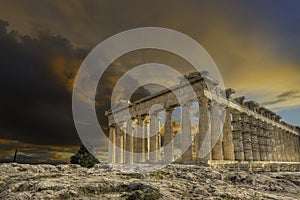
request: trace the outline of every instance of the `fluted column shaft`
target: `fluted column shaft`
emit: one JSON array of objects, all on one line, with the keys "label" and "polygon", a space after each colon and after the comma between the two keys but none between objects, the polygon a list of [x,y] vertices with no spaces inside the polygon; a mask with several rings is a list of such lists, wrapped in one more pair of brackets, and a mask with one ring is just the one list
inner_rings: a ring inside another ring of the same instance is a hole
[{"label": "fluted column shaft", "polygon": [[151,163],[152,162],[158,162],[159,150],[158,146],[159,140],[158,136],[159,128],[157,113],[152,113],[150,117],[150,157],[149,155]]},{"label": "fluted column shaft", "polygon": [[172,113],[174,108],[167,108],[166,111],[165,132],[164,130],[164,161],[167,162],[172,162],[173,160],[174,147],[173,140],[173,135],[172,118]]},{"label": "fluted column shaft", "polygon": [[297,161],[298,162],[300,162],[300,145],[299,136],[297,135],[295,135],[296,147]]},{"label": "fluted column shaft", "polygon": [[233,113],[233,136],[234,152],[235,160],[242,161],[244,161],[244,149],[243,144],[242,129],[242,125],[239,112],[238,114],[237,112]]},{"label": "fluted column shaft", "polygon": [[137,141],[136,146],[137,146],[136,149],[137,150],[136,153],[136,162],[144,162],[144,138],[143,131],[144,121],[144,117],[140,116],[138,119],[137,128],[137,134],[136,143]]},{"label": "fluted column shaft", "polygon": [[117,148],[116,153],[116,163],[123,163],[123,133],[119,126],[117,126],[116,129],[116,144]]},{"label": "fluted column shaft", "polygon": [[248,116],[246,114],[242,114],[242,130],[243,138],[244,156],[246,161],[253,161],[252,145],[251,138],[249,122]]},{"label": "fluted column shaft", "polygon": [[298,160],[298,155],[296,143],[296,138],[294,134],[291,134],[293,147],[294,161],[295,162],[299,161]]},{"label": "fluted column shaft", "polygon": [[258,132],[259,126],[258,128],[255,122],[257,120],[252,117],[251,116],[249,120],[250,124],[251,138],[252,149],[253,159],[255,161],[260,161],[261,159],[260,154],[259,143],[258,136]]},{"label": "fluted column shaft", "polygon": [[274,161],[281,161],[280,148],[280,141],[278,131],[278,127],[276,126],[275,125],[273,129],[274,133],[275,145],[274,145],[272,158],[273,158]]},{"label": "fluted column shaft", "polygon": [[109,146],[109,153],[108,160],[109,158],[108,162],[111,163],[115,163],[116,149],[116,137],[115,126],[110,126],[109,129],[109,141],[110,139]]},{"label": "fluted column shaft", "polygon": [[231,119],[230,112],[227,107],[226,109],[223,109],[223,112],[227,112],[222,114],[225,114],[225,119],[223,129],[223,135],[224,155],[224,160],[234,160],[234,151],[233,138],[231,124]]},{"label": "fluted column shaft", "polygon": [[270,124],[266,123],[265,124],[265,132],[266,144],[266,148],[267,160],[270,161],[272,160],[272,147],[271,138],[272,126]]},{"label": "fluted column shaft", "polygon": [[191,125],[191,121],[190,108],[191,104],[189,103],[184,103],[182,106],[182,125],[181,142],[182,160],[184,162],[191,161],[192,159],[192,144]]},{"label": "fluted column shaft", "polygon": [[211,135],[209,129],[208,107],[208,99],[204,97],[202,97],[199,101],[199,129],[198,133],[195,138],[195,149],[196,157],[199,158],[201,162],[205,163],[209,160],[211,160]]},{"label": "fluted column shaft", "polygon": [[286,148],[285,140],[284,135],[284,130],[280,128],[279,131],[280,145],[280,149],[281,161],[285,161],[284,162],[288,161],[287,157]]},{"label": "fluted column shaft", "polygon": [[126,134],[127,132],[126,137],[126,150],[125,157],[126,163],[132,163],[133,161],[133,148],[134,143],[133,138],[134,140],[133,133],[133,128],[131,119],[127,121]]},{"label": "fluted column shaft", "polygon": [[290,162],[294,162],[295,160],[295,156],[294,147],[292,135],[290,132],[287,132],[287,138],[289,149],[289,154],[290,158],[289,160]]},{"label": "fluted column shaft", "polygon": [[219,107],[216,102],[212,102],[211,107],[211,139],[213,147],[212,152],[212,160],[223,160],[223,154],[222,141],[222,137],[220,127],[220,120],[219,111]]},{"label": "fluted column shaft", "polygon": [[265,142],[265,137],[264,132],[263,123],[262,121],[258,119],[257,121],[258,127],[257,125],[258,141],[259,145],[260,157],[261,161],[266,161],[267,159],[266,149]]}]

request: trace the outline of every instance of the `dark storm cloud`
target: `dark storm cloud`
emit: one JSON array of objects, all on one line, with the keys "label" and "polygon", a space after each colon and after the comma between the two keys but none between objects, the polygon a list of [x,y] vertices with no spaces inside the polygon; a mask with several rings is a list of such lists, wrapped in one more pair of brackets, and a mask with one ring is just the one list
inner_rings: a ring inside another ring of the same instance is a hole
[{"label": "dark storm cloud", "polygon": [[289,90],[291,91],[286,91],[278,95],[277,94],[276,100],[272,101],[264,102],[263,105],[272,105],[287,101],[291,100],[292,99],[296,99],[300,98],[300,97],[299,93],[300,94],[299,90]]},{"label": "dark storm cloud", "polygon": [[277,98],[291,98],[298,97],[296,96],[300,93],[299,92],[298,90],[290,90],[292,91],[288,91],[281,93],[283,94],[278,95]]},{"label": "dark storm cloud", "polygon": [[58,145],[73,144],[80,144],[73,124],[71,108],[71,93],[69,92],[71,80],[80,64],[80,60],[86,55],[86,51],[74,48],[67,39],[60,36],[52,36],[45,32],[39,34],[39,38],[35,39],[28,36],[19,35],[17,31],[7,31],[8,23],[4,21],[0,21],[0,72],[1,76],[0,83],[0,92],[1,96],[0,101],[0,137],[40,144],[54,144]]},{"label": "dark storm cloud", "polygon": [[[74,79],[77,71],[84,58],[88,53],[88,50],[74,48],[70,42],[65,38],[61,36],[53,36],[46,32],[40,32],[37,39],[27,36],[23,36],[15,31],[7,31],[8,23],[4,21],[0,21],[0,63],[1,67],[0,72],[2,76],[0,80],[0,88],[2,96],[0,100],[0,138],[12,139],[34,144],[57,145],[74,145],[80,143],[73,121],[71,102],[71,97]],[[104,114],[111,106],[111,94],[115,83],[127,70],[139,63],[141,64],[146,62],[142,59],[138,61],[129,56],[124,59],[119,59],[111,65],[98,84],[102,86],[97,97],[97,108],[100,125],[105,129],[107,125],[107,120]],[[144,87],[140,87],[132,96],[132,101],[150,94]],[[124,86],[124,89],[134,88],[137,83],[133,79],[130,85]]]}]

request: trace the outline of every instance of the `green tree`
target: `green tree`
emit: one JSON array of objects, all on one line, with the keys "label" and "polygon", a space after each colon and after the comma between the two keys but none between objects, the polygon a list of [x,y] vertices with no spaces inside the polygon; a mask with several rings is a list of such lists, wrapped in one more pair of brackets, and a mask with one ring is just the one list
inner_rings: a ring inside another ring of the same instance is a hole
[{"label": "green tree", "polygon": [[83,167],[91,168],[92,167],[96,164],[100,162],[90,153],[88,151],[84,146],[85,145],[81,145],[79,150],[78,151],[75,155],[71,156],[70,163],[73,164],[78,164],[82,166]]}]

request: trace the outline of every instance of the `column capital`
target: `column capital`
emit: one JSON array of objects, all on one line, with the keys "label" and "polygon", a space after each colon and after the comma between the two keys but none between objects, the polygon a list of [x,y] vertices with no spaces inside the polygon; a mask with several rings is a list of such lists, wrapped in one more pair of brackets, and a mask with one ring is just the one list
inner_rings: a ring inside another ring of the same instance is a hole
[{"label": "column capital", "polygon": [[167,111],[165,112],[171,112],[176,108],[171,106],[169,108],[168,106],[165,110]]},{"label": "column capital", "polygon": [[206,103],[206,105],[209,101],[210,100],[206,97],[202,96],[200,97],[198,97],[199,104],[200,103]]}]

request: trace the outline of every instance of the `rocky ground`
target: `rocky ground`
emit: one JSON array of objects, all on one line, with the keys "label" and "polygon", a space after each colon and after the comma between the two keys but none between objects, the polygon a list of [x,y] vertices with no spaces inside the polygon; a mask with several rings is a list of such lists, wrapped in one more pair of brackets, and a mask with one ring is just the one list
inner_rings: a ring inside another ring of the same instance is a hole
[{"label": "rocky ground", "polygon": [[154,172],[141,173],[131,172],[123,172],[119,170],[112,169],[110,165],[101,164],[89,169],[74,165],[25,165],[12,163],[10,164],[0,164],[0,199],[19,199],[23,200],[28,199],[126,199],[130,200],[139,199],[205,199],[300,199],[300,172],[287,172],[253,173],[241,171],[230,171],[223,169],[219,169],[215,170],[208,167],[192,165],[179,165],[173,164]]}]

